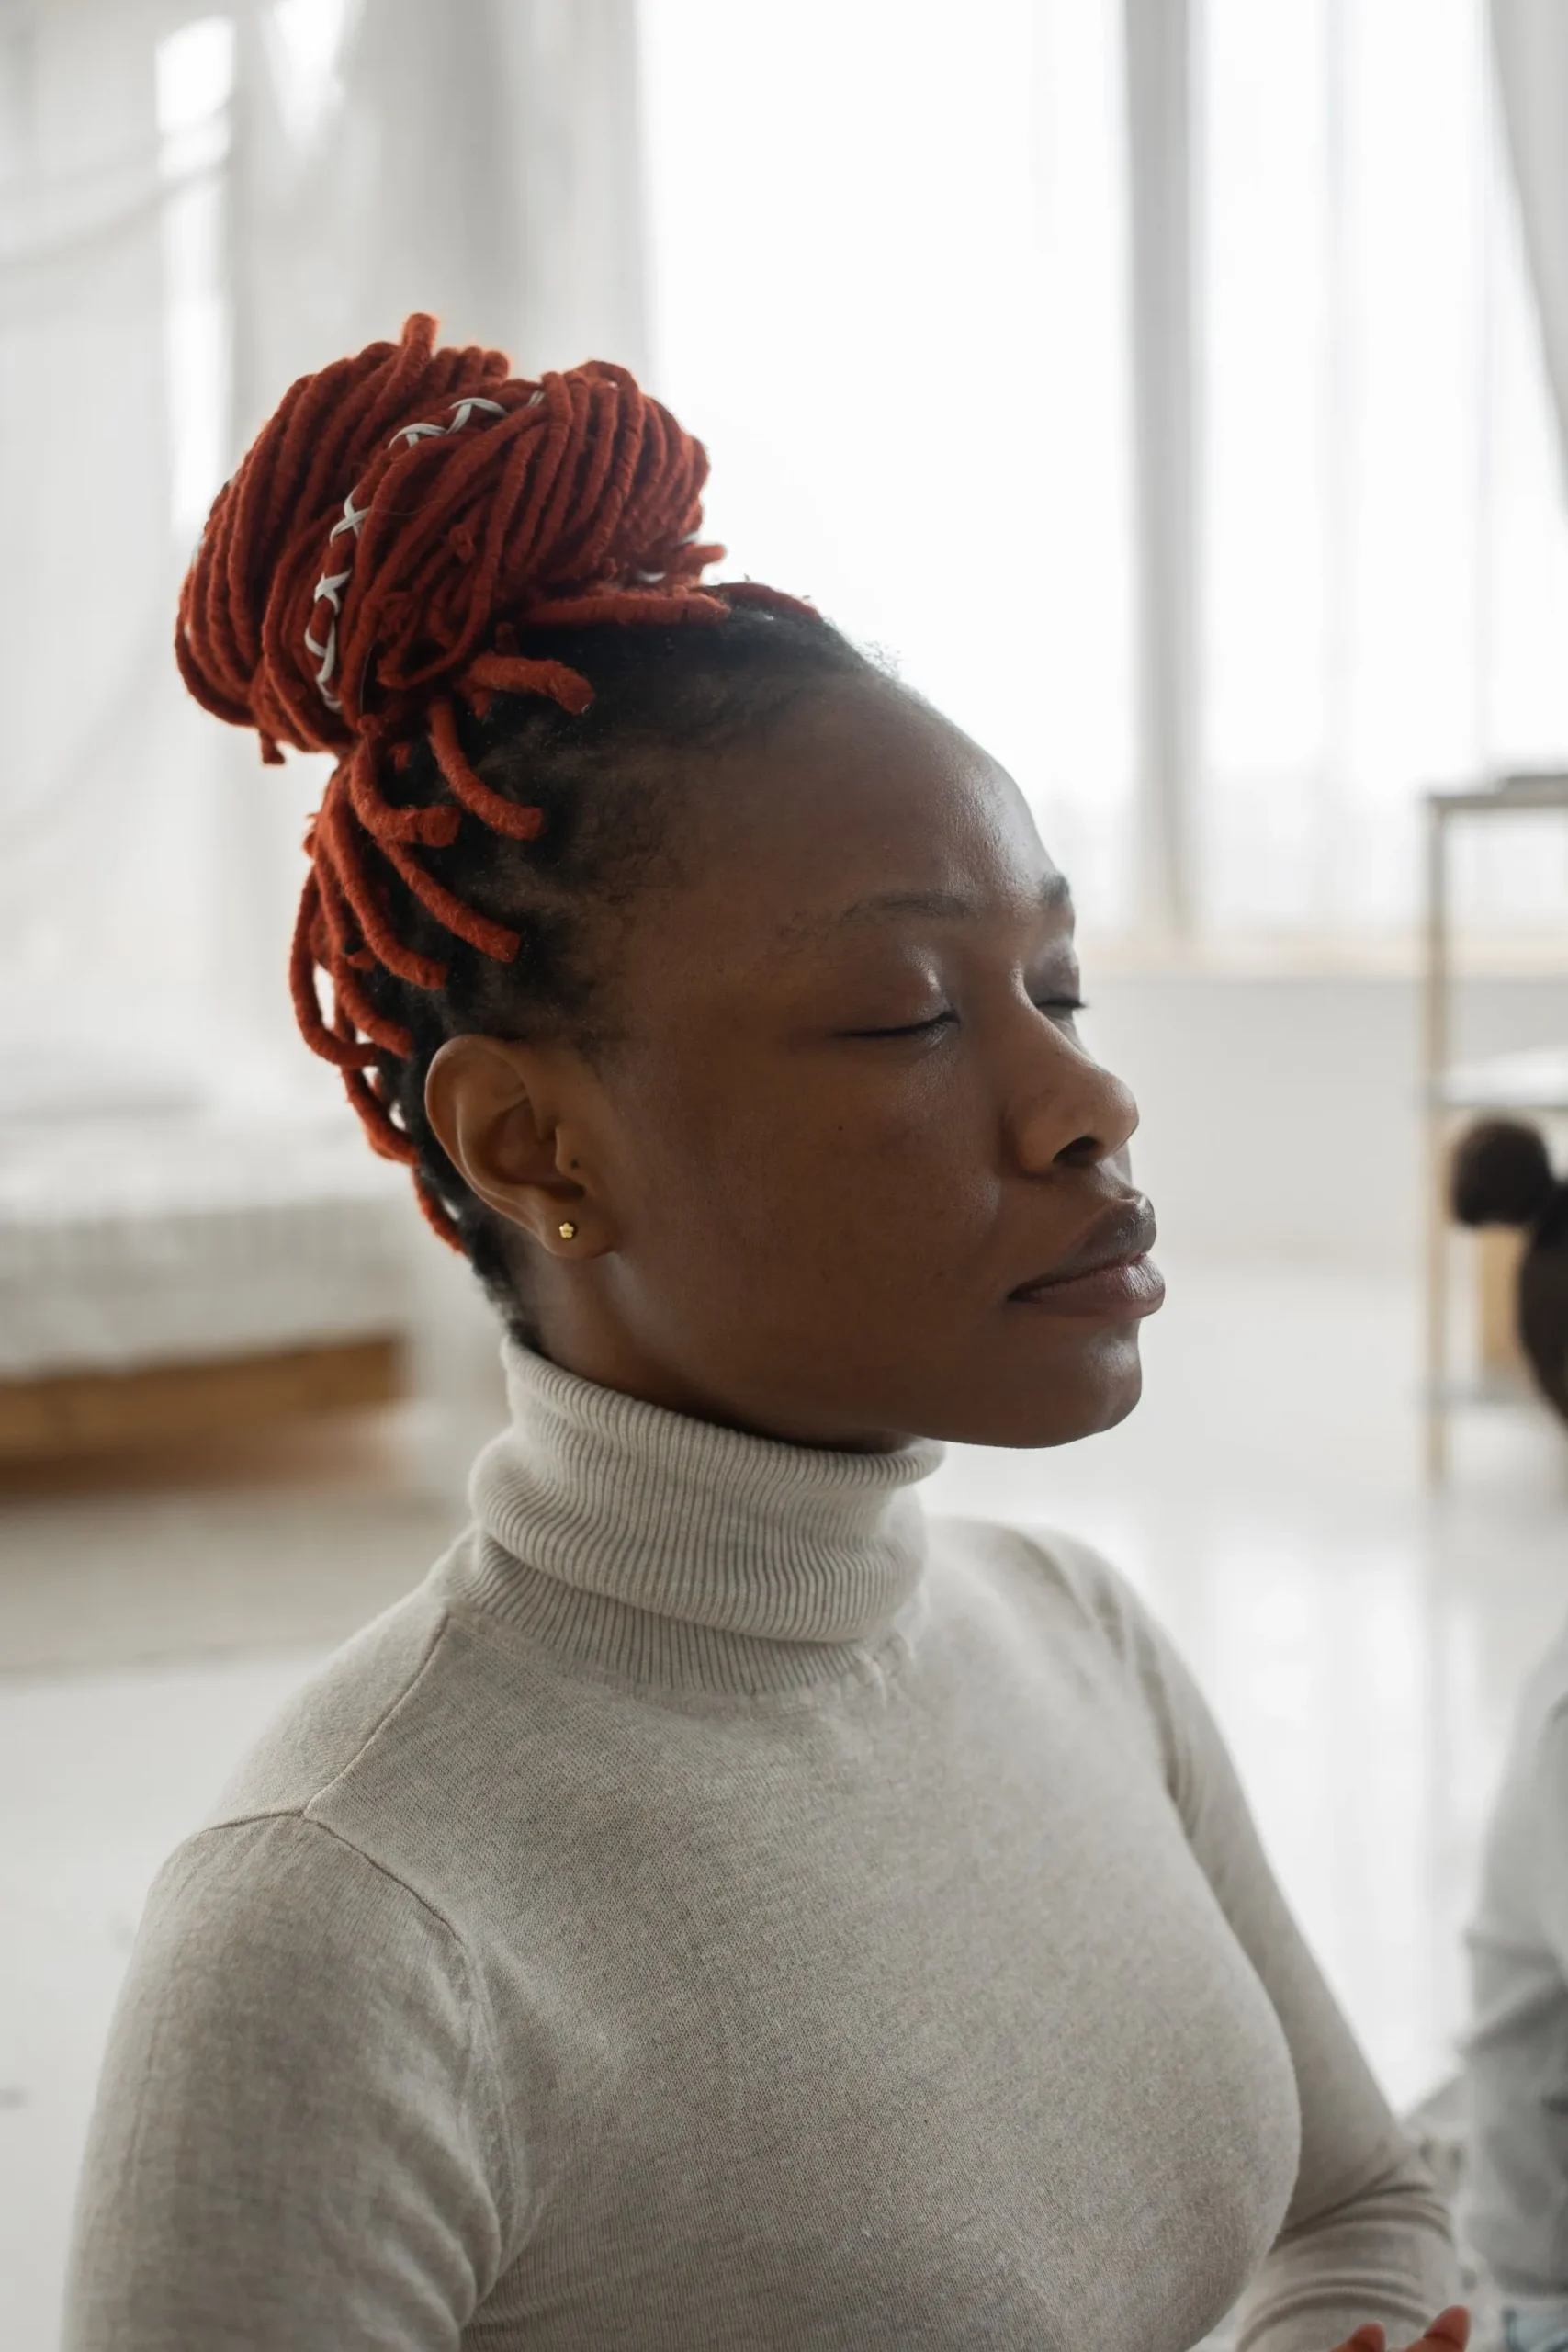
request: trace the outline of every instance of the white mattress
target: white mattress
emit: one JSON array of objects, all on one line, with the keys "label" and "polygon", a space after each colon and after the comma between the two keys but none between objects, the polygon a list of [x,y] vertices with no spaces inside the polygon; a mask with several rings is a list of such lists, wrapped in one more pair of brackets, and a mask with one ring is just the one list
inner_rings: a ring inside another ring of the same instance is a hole
[{"label": "white mattress", "polygon": [[426,1247],[406,1170],[375,1158],[347,1108],[243,1111],[175,1107],[0,1121],[0,1378],[195,1360],[402,1332],[410,1319],[410,1249]]}]

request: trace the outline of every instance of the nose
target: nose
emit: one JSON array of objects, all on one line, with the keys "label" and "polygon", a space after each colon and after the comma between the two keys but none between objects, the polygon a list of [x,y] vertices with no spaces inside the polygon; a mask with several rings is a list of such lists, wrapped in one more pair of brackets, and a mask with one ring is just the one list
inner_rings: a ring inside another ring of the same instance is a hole
[{"label": "nose", "polygon": [[1028,1174],[1044,1174],[1054,1168],[1090,1168],[1111,1160],[1124,1150],[1138,1124],[1138,1108],[1130,1089],[1055,1024],[1042,1019],[1032,1042],[1032,1050],[1021,1063],[1010,1124],[1014,1154],[1020,1167]]}]

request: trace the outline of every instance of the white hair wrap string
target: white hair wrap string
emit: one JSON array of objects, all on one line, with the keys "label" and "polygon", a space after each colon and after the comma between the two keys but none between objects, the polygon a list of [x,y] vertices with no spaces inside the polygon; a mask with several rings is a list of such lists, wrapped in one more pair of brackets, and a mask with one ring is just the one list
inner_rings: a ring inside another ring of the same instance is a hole
[{"label": "white hair wrap string", "polygon": [[[310,620],[303,635],[306,650],[319,663],[314,679],[324,704],[334,712],[342,711],[341,698],[331,690],[337,662],[339,616],[342,611],[342,597],[352,572],[352,543],[349,560],[338,571],[324,571],[316,583]],[[423,438],[444,436],[465,428],[477,410],[502,417],[508,413],[502,404],[475,395],[454,401],[449,423],[418,422],[401,428],[390,437],[387,447],[412,447]],[[351,491],[344,500],[343,513],[329,535],[329,546],[346,531],[355,542],[369,509],[355,504],[355,492]],[[318,637],[323,605],[328,615],[323,636]]]}]

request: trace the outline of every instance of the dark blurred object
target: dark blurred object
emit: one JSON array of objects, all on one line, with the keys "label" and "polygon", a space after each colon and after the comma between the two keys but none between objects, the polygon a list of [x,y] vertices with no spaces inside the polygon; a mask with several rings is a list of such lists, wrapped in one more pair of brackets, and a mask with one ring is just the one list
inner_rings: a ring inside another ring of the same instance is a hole
[{"label": "dark blurred object", "polygon": [[1462,1137],[1455,1149],[1452,1175],[1452,1205],[1456,1219],[1468,1225],[1530,1226],[1547,1206],[1556,1185],[1544,1139],[1536,1128],[1516,1121],[1495,1120],[1478,1124]]},{"label": "dark blurred object", "polygon": [[1523,1228],[1528,1238],[1517,1267],[1516,1306],[1519,1340],[1539,1386],[1562,1417],[1568,1421],[1568,1185],[1556,1178],[1544,1138],[1538,1129],[1520,1121],[1495,1119],[1478,1122],[1458,1141],[1450,1166],[1450,1202],[1455,1219],[1471,1227],[1498,1226]]}]

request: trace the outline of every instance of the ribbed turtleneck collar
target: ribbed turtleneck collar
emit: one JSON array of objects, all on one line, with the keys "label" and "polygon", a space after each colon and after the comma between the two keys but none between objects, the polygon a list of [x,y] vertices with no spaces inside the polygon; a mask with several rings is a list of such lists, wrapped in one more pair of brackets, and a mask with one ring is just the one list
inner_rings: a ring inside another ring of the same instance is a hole
[{"label": "ribbed turtleneck collar", "polygon": [[512,1344],[505,1356],[513,1422],[479,1457],[470,1488],[479,1537],[455,1573],[467,1599],[573,1657],[645,1679],[732,1690],[796,1688],[840,1673],[888,1635],[919,1589],[926,1552],[923,1513],[910,1489],[939,1464],[942,1447],[923,1440],[886,1454],[801,1448],[697,1420],[586,1381]]}]

